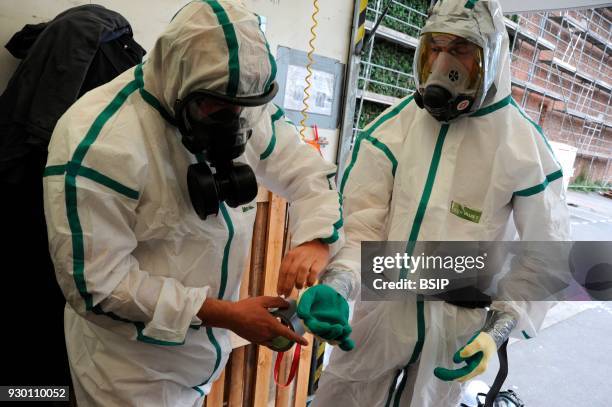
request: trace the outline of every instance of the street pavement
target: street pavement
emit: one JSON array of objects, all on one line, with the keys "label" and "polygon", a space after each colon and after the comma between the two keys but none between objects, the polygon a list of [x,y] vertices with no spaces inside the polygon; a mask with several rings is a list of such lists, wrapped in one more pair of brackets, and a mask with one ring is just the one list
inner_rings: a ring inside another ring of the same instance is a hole
[{"label": "street pavement", "polygon": [[612,240],[612,199],[603,197],[596,193],[585,193],[573,191],[568,191],[567,198],[570,213],[570,217],[572,232],[572,240],[577,241],[584,241],[603,240],[608,241]]}]

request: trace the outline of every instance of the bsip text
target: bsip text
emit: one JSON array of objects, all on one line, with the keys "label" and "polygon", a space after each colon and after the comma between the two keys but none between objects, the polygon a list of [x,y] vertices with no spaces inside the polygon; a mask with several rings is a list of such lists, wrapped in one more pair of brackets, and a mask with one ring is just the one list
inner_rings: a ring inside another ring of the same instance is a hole
[{"label": "bsip text", "polygon": [[374,289],[379,290],[444,290],[450,283],[450,279],[440,279],[434,278],[430,279],[424,278],[420,278],[418,281],[406,279],[402,279],[398,281],[385,281],[382,279],[374,279],[372,285]]}]

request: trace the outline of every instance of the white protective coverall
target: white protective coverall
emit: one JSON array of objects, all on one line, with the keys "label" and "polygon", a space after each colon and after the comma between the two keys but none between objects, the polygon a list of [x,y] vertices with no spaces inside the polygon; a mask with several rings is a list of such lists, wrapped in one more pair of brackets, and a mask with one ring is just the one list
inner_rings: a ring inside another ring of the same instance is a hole
[{"label": "white protective coverall", "polygon": [[[445,0],[438,2],[424,30],[464,35],[467,28],[476,34],[503,30],[503,42],[494,81],[496,93],[486,99],[480,109],[449,124],[442,124],[416,105],[411,95],[386,110],[358,137],[340,184],[345,220],[346,243],[327,268],[332,274],[352,273],[351,296],[357,295],[360,269],[360,241],[485,241],[512,240],[516,230],[522,241],[569,240],[569,221],[562,181],[562,171],[541,129],[531,121],[511,97],[508,40],[498,2]],[[443,382],[433,375],[434,367],[458,368],[451,358],[485,323],[485,310],[461,308],[444,302],[425,302],[417,300],[356,302],[352,325],[355,348],[350,352],[333,352],[328,366],[323,373],[313,405],[317,407],[340,406],[368,406],[456,407],[462,386],[457,382]],[[494,301],[491,308],[510,313],[519,321],[511,336],[523,338],[534,337],[550,304],[545,302],[509,301]],[[483,213],[478,222],[450,213],[453,202]],[[506,288],[516,299],[521,290],[529,291],[529,278]],[[519,271],[528,276],[533,274],[527,269]],[[394,385],[404,369],[406,375]]]},{"label": "white protective coverall", "polygon": [[[111,82],[84,95],[61,117],[51,139],[44,181],[45,208],[51,253],[58,281],[67,300],[65,312],[65,332],[70,363],[79,406],[200,406],[212,383],[223,370],[231,350],[229,330],[203,327],[196,314],[207,297],[237,301],[242,273],[248,256],[257,205],[255,201],[233,209],[222,203],[218,214],[201,221],[192,207],[187,187],[187,168],[197,160],[182,144],[179,132],[170,122],[176,100],[199,88],[241,96],[264,94],[277,69],[256,16],[234,1],[193,1],[179,12],[156,43],[144,65],[130,69]],[[336,166],[325,162],[313,148],[301,142],[294,126],[284,117],[282,111],[270,103],[248,142],[245,154],[235,161],[249,163],[261,184],[290,201],[292,247],[316,239],[339,246],[340,210],[339,196],[331,182]]]}]

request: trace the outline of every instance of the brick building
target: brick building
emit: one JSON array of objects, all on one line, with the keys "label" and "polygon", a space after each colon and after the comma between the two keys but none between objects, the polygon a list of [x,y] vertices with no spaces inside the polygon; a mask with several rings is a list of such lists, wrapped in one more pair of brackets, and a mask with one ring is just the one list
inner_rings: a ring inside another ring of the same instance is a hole
[{"label": "brick building", "polygon": [[[612,68],[609,63],[612,52],[612,8],[546,12],[506,16],[506,25],[510,38],[513,97],[532,119],[542,127],[549,139],[573,146],[578,149],[573,180],[579,177],[591,182],[612,183],[612,113],[610,109],[612,94]],[[358,132],[380,112],[400,98],[413,92],[412,62],[419,32],[425,21],[429,2],[420,0],[397,1],[391,0],[389,9],[373,39],[363,51],[356,103],[354,134]],[[365,29],[370,30],[381,15],[386,2],[375,0],[369,2]]]}]

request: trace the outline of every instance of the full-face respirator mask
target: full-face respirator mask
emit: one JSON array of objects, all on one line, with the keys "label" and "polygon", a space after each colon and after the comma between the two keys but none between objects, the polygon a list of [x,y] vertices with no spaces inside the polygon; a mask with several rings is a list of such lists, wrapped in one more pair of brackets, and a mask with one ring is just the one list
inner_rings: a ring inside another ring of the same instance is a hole
[{"label": "full-face respirator mask", "polygon": [[190,199],[197,214],[204,221],[208,216],[217,214],[221,202],[225,202],[232,208],[252,201],[256,197],[258,188],[254,172],[248,164],[233,162],[245,152],[247,143],[253,132],[253,128],[263,116],[266,104],[274,97],[278,90],[278,85],[274,81],[268,91],[262,96],[236,98],[210,91],[200,91],[192,92],[182,100],[177,100],[175,104],[175,115],[177,124],[182,136],[182,142],[187,149],[198,158],[198,162],[189,166],[187,180]]},{"label": "full-face respirator mask", "polygon": [[415,101],[420,108],[424,108],[437,120],[441,122],[449,122],[463,114],[470,112],[476,100],[480,95],[479,91],[482,87],[483,73],[483,61],[481,48],[467,40],[454,35],[437,33],[425,33],[420,39],[415,70],[415,77],[417,81],[417,90],[414,97]]}]

